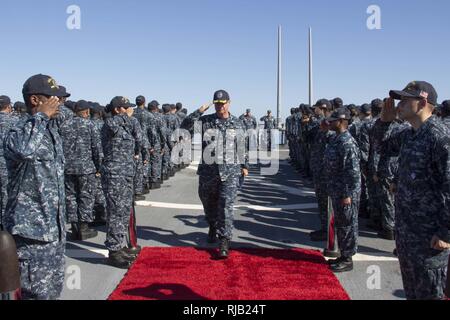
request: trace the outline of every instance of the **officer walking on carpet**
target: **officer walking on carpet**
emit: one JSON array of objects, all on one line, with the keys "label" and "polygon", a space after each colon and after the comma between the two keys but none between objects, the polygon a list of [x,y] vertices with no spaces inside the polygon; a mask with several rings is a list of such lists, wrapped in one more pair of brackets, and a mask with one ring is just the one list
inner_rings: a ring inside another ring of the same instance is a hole
[{"label": "officer walking on carpet", "polygon": [[[230,245],[233,233],[233,207],[237,196],[239,179],[248,175],[248,159],[245,146],[245,130],[243,122],[229,112],[231,102],[229,94],[223,90],[214,93],[214,104],[216,112],[211,115],[204,115],[211,105],[203,106],[185,119],[182,125],[182,129],[192,130],[195,122],[200,121],[202,126],[203,138],[202,148],[203,152],[203,159],[198,168],[199,182],[199,196],[202,202],[209,227],[208,242],[212,243],[216,242],[218,237],[220,241],[219,257],[224,259],[228,258]],[[205,150],[210,150],[213,145],[220,147],[216,148],[219,154],[212,151],[209,155]],[[238,154],[231,152],[234,157],[230,157],[230,150],[235,150],[237,146]]]}]

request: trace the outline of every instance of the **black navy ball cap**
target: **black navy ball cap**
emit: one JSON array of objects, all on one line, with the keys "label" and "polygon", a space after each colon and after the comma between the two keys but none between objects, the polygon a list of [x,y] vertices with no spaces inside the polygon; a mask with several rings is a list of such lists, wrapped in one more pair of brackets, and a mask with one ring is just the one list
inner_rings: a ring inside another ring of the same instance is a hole
[{"label": "black navy ball cap", "polygon": [[220,91],[216,91],[214,95],[213,101],[215,104],[219,103],[224,104],[230,101],[230,95],[224,90],[218,90]]},{"label": "black navy ball cap", "polygon": [[426,99],[428,103],[433,105],[437,105],[438,94],[435,89],[430,83],[423,81],[413,81],[407,85],[405,89],[401,90],[393,90],[389,92],[390,97],[397,100],[401,100],[403,98],[409,98]]},{"label": "black navy ball cap", "polygon": [[64,87],[59,86],[53,78],[49,76],[41,74],[39,74],[31,77],[25,82],[22,91],[23,95],[41,95],[61,97],[66,97],[67,93]]}]

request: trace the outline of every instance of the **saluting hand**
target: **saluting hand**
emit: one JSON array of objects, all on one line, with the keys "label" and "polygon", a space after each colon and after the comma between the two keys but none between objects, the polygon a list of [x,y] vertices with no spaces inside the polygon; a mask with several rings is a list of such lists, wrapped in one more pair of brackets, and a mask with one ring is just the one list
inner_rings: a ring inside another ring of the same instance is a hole
[{"label": "saluting hand", "polygon": [[352,203],[352,199],[350,198],[344,198],[342,201],[342,205],[345,206],[350,206]]},{"label": "saluting hand", "polygon": [[131,118],[132,117],[134,113],[134,109],[132,108],[128,108],[127,110],[126,108],[126,114],[129,115],[127,116]]},{"label": "saluting hand", "polygon": [[431,241],[431,248],[437,250],[442,251],[450,249],[450,243],[445,242],[441,240],[438,236],[434,235]]},{"label": "saluting hand", "polygon": [[46,114],[49,118],[51,118],[57,115],[59,111],[59,107],[60,103],[58,97],[52,96],[45,102],[39,102],[39,104],[36,110],[39,112]]},{"label": "saluting hand", "polygon": [[322,121],[320,125],[320,129],[322,132],[326,132],[329,131],[329,125],[327,121]]},{"label": "saluting hand", "polygon": [[389,190],[391,194],[395,194],[397,191],[397,187],[395,183],[391,183],[389,189]]},{"label": "saluting hand", "polygon": [[391,98],[388,98],[384,104],[382,109],[381,116],[381,121],[384,122],[392,122],[396,119],[397,113],[397,111],[395,107],[395,100]]},{"label": "saluting hand", "polygon": [[207,104],[206,104],[202,106],[199,110],[200,113],[203,113],[207,111],[213,104],[211,103]]}]

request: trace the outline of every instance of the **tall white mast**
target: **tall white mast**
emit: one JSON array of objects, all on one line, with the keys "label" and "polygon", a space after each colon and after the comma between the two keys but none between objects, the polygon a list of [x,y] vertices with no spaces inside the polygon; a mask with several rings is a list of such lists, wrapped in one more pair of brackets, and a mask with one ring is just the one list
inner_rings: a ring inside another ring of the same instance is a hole
[{"label": "tall white mast", "polygon": [[281,62],[282,56],[282,32],[281,25],[279,25],[278,30],[278,62],[277,83],[277,129],[280,125],[281,119],[281,97],[282,83],[281,79],[282,73],[281,67],[282,69],[282,60]]},{"label": "tall white mast", "polygon": [[309,105],[312,106],[313,104],[313,61],[312,42],[312,29],[310,26],[309,31]]}]

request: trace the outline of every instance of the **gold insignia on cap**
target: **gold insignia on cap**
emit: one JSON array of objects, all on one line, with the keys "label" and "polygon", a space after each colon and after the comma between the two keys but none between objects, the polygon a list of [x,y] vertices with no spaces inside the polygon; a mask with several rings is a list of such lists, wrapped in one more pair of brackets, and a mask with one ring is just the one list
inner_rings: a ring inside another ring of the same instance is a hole
[{"label": "gold insignia on cap", "polygon": [[49,78],[48,80],[48,84],[52,85],[51,86],[51,89],[59,89],[59,87],[56,82],[53,78]]}]

